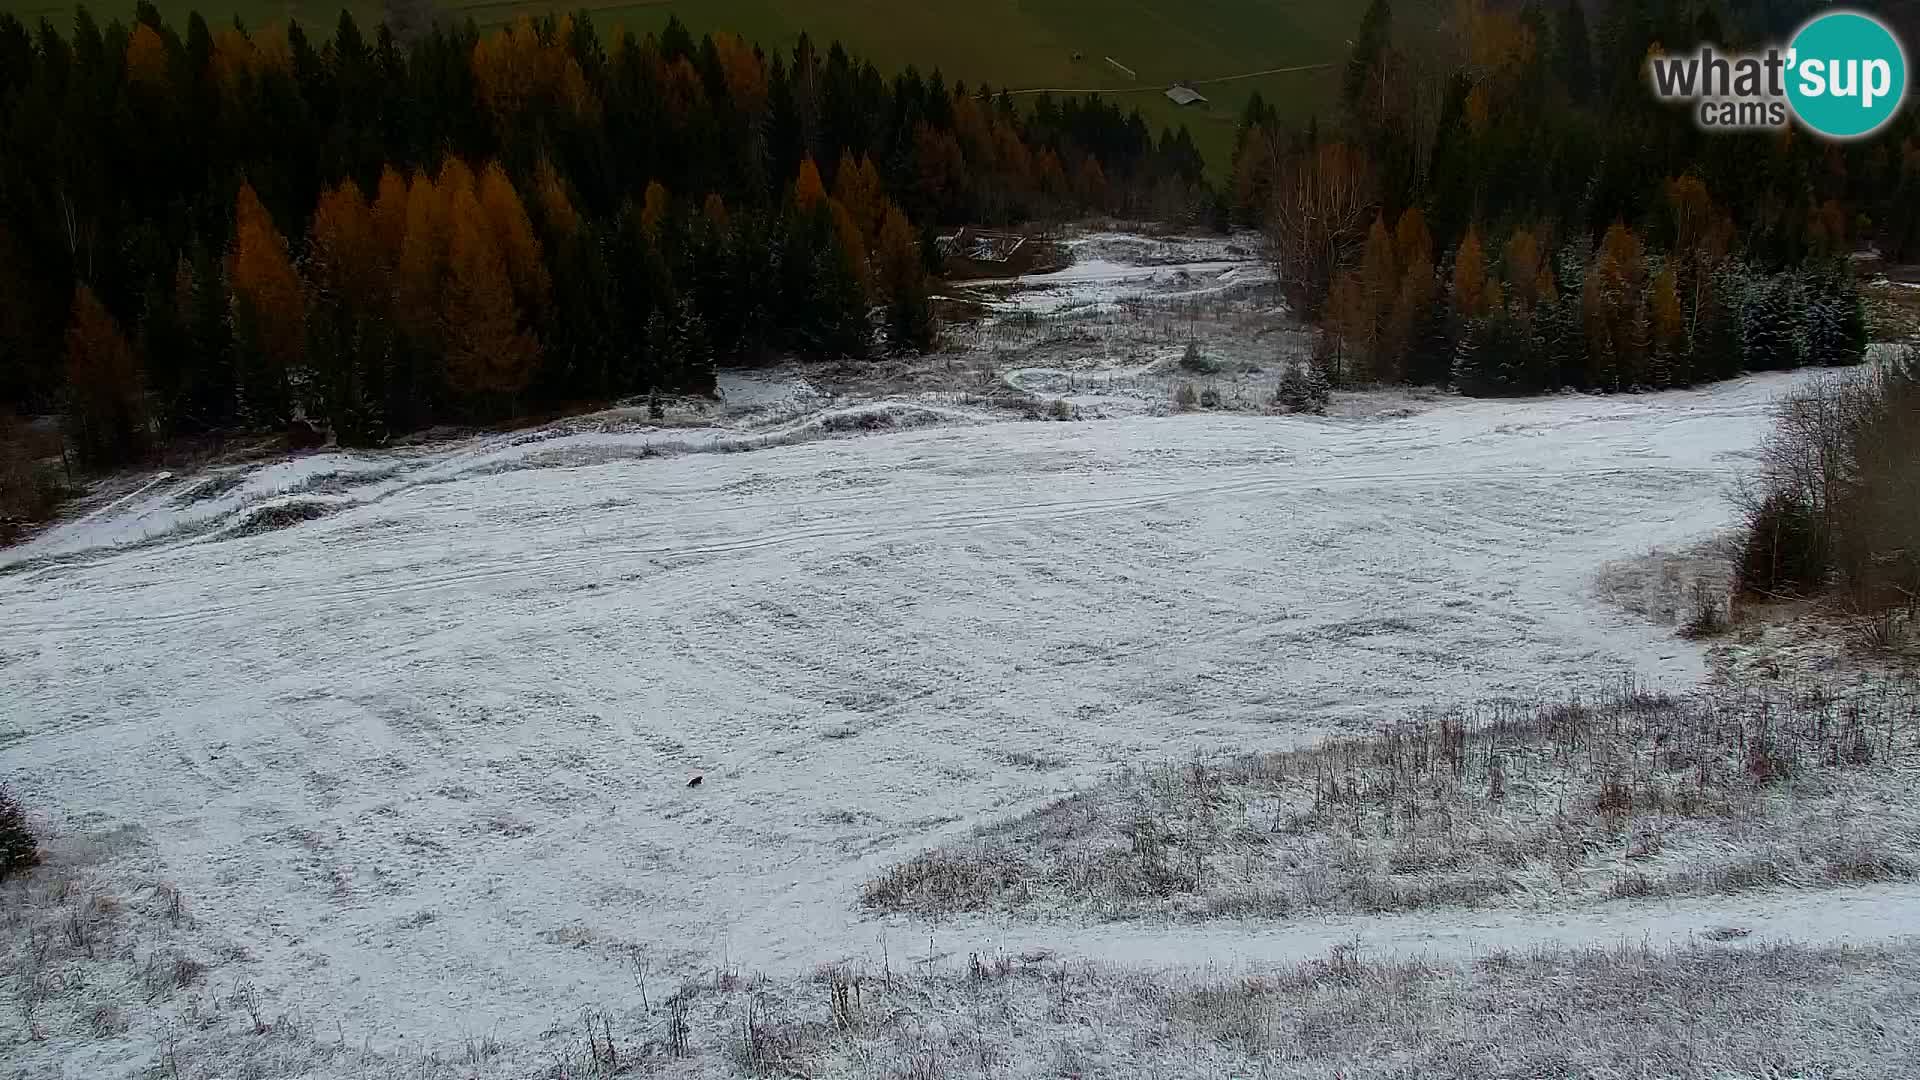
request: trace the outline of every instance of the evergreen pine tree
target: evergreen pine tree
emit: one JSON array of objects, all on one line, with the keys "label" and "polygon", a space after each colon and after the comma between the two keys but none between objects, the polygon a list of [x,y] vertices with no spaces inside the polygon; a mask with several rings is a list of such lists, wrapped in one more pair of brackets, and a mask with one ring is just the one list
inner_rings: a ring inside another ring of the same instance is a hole
[{"label": "evergreen pine tree", "polygon": [[1842,364],[1856,364],[1865,361],[1869,335],[1869,329],[1863,300],[1854,281],[1850,277],[1842,282],[1837,298],[1840,325],[1841,356],[1834,362]]},{"label": "evergreen pine tree", "polygon": [[1481,348],[1485,332],[1485,320],[1471,316],[1460,319],[1460,331],[1454,345],[1448,383],[1462,394],[1477,395],[1482,393],[1487,381],[1482,368]]},{"label": "evergreen pine tree", "polygon": [[639,384],[655,395],[671,378],[671,365],[674,348],[672,328],[662,308],[654,307],[645,320],[645,348],[639,364]]},{"label": "evergreen pine tree", "polygon": [[1786,370],[1797,366],[1799,353],[1794,313],[1787,296],[1787,290],[1778,283],[1763,280],[1749,283],[1741,309],[1741,351],[1744,366],[1750,371],[1769,371]]},{"label": "evergreen pine tree", "polygon": [[1343,86],[1343,100],[1350,109],[1359,105],[1370,73],[1387,46],[1391,32],[1392,15],[1389,0],[1372,0],[1361,20],[1344,73]]},{"label": "evergreen pine tree", "polygon": [[717,386],[713,352],[706,323],[690,297],[683,295],[677,303],[669,348],[672,377],[675,384],[695,392],[711,395]]},{"label": "evergreen pine tree", "polygon": [[1529,392],[1542,392],[1558,388],[1560,384],[1560,366],[1555,329],[1558,320],[1560,303],[1556,298],[1549,297],[1537,303],[1526,325],[1527,365],[1522,388]]},{"label": "evergreen pine tree", "polygon": [[1827,279],[1816,279],[1809,283],[1803,307],[1802,329],[1807,363],[1814,365],[1830,366],[1844,363],[1846,348],[1842,309],[1834,284]]},{"label": "evergreen pine tree", "polygon": [[1594,75],[1592,45],[1583,0],[1565,0],[1556,34],[1559,68],[1570,96],[1576,103],[1585,102],[1593,90]]},{"label": "evergreen pine tree", "polygon": [[1700,378],[1711,379],[1729,378],[1739,373],[1745,365],[1738,299],[1740,285],[1738,278],[1729,269],[1714,273],[1697,310],[1690,369]]}]

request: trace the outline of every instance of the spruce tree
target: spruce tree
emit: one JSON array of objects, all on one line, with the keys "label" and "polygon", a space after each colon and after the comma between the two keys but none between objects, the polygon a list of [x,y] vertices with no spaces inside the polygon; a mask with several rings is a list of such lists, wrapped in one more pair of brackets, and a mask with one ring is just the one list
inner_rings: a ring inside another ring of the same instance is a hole
[{"label": "spruce tree", "polygon": [[716,389],[716,376],[713,353],[706,322],[689,296],[683,295],[677,302],[669,347],[671,376],[676,384],[699,393],[711,395]]},{"label": "spruce tree", "polygon": [[1584,103],[1592,92],[1594,79],[1592,43],[1582,0],[1566,0],[1557,29],[1558,64],[1570,97],[1577,103]]},{"label": "spruce tree", "polygon": [[1486,332],[1486,320],[1476,317],[1467,317],[1460,320],[1460,331],[1454,345],[1449,380],[1452,387],[1460,393],[1477,396],[1482,394],[1488,382],[1483,368],[1482,347]]},{"label": "spruce tree", "polygon": [[1741,351],[1744,366],[1750,371],[1773,371],[1790,369],[1798,365],[1798,351],[1795,317],[1784,288],[1776,283],[1762,280],[1750,283],[1741,307]]},{"label": "spruce tree", "polygon": [[1865,361],[1869,336],[1869,329],[1865,307],[1862,298],[1854,281],[1850,277],[1843,282],[1837,299],[1840,309],[1841,340],[1842,354],[1836,362],[1843,364],[1856,364]]},{"label": "spruce tree", "polygon": [[1345,70],[1343,82],[1343,100],[1351,110],[1359,106],[1370,73],[1389,43],[1392,16],[1389,0],[1372,0],[1361,20]]}]

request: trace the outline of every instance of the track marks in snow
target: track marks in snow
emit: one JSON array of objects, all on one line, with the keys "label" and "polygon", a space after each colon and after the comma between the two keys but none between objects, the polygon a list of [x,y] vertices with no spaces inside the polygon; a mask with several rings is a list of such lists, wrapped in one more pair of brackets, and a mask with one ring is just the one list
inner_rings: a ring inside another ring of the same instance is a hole
[{"label": "track marks in snow", "polygon": [[[1452,404],[1390,423],[1198,416],[1072,424],[983,424],[702,455],[454,476],[268,535],[133,551],[0,577],[0,709],[22,728],[6,757],[39,805],[146,823],[187,895],[232,919],[266,980],[314,1015],[377,1018],[383,1032],[444,1033],[452,1017],[503,1016],[534,1033],[554,1017],[632,989],[624,944],[780,968],[871,950],[883,932],[851,905],[856,886],[882,864],[1089,783],[1116,764],[1287,743],[1422,705],[1631,673],[1656,681],[1691,682],[1699,659],[1656,628],[1612,617],[1586,600],[1588,577],[1605,560],[1691,539],[1724,523],[1729,462],[1760,435],[1778,378],[1671,396]],[[1014,754],[1045,756],[1049,769],[1011,764]],[[994,927],[965,925],[941,933],[989,937]]]}]

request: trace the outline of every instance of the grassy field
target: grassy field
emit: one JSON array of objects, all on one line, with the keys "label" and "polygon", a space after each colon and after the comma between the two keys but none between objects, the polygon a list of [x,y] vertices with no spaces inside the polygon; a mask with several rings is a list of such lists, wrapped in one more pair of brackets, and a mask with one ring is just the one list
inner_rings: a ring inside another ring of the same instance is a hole
[{"label": "grassy field", "polygon": [[[1235,116],[1256,89],[1300,121],[1329,109],[1337,76],[1332,69],[1269,75],[1202,87],[1210,103],[1178,108],[1159,92],[1176,79],[1196,80],[1335,61],[1343,57],[1361,8],[1331,0],[981,0],[965,6],[900,5],[884,0],[664,0],[588,0],[562,9],[588,8],[605,34],[623,26],[638,33],[657,29],[676,14],[696,32],[732,29],[769,47],[788,47],[802,29],[823,43],[837,39],[889,72],[913,63],[924,71],[939,67],[949,80],[996,87],[1125,90],[1124,102],[1138,104],[1154,126],[1188,123],[1215,173],[1224,169]],[[196,6],[215,23],[237,14],[252,26],[291,16],[308,25],[329,26],[341,6],[324,0],[158,0],[162,10],[178,21]],[[490,27],[551,6],[519,0],[454,0],[441,10]],[[50,0],[0,0],[0,7],[31,22],[45,16],[64,28],[72,6]],[[113,0],[92,6],[97,18],[130,18],[132,3]],[[362,21],[378,17],[379,5],[346,4]],[[1108,56],[1134,70],[1133,78],[1105,63]]]}]

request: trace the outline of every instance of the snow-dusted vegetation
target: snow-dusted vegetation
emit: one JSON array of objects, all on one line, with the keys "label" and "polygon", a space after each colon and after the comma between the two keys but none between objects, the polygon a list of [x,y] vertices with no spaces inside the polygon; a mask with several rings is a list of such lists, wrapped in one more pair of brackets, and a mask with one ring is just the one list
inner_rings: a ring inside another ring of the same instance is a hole
[{"label": "snow-dusted vegetation", "polygon": [[[1487,402],[1397,391],[1339,392],[1320,416],[1276,406],[1289,317],[1257,289],[1194,302],[1172,264],[1238,257],[1208,244],[1098,242],[1152,273],[1087,278],[1088,312],[1027,322],[1017,290],[946,354],[918,363],[722,374],[720,398],[615,409],[519,431],[126,478],[0,559],[0,751],[43,860],[7,879],[0,1039],[24,1076],[1116,1075],[1537,1075],[1649,1063],[1653,1074],[1896,1076],[1916,1044],[1901,1007],[1915,990],[1912,676],[1754,639],[1682,637],[1698,581],[1725,607],[1737,481],[1796,374],[1648,395]],[[1170,387],[1238,380],[1241,403],[1180,409]]]}]

